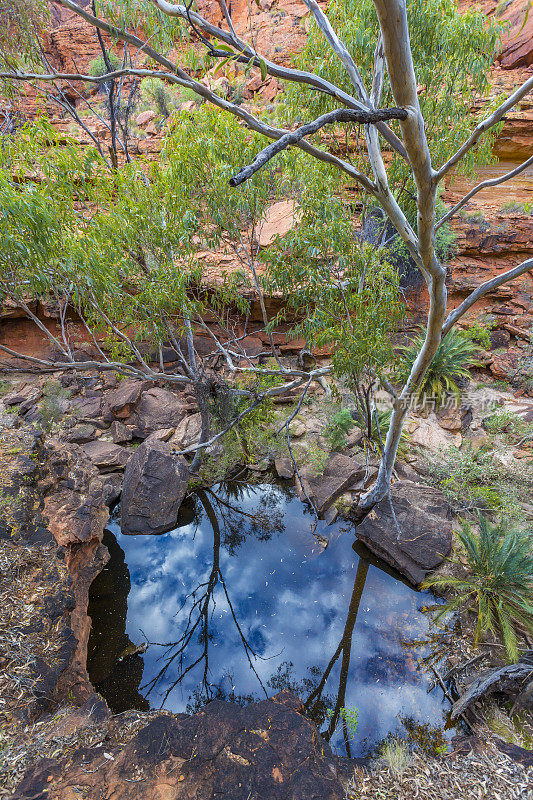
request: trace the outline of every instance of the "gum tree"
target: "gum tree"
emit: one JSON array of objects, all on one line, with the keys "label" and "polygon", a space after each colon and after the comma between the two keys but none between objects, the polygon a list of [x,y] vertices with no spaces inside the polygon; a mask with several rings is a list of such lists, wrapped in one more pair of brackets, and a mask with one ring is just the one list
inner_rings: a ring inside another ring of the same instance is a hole
[{"label": "gum tree", "polygon": [[[343,5],[333,5],[331,20],[314,0],[304,0],[314,22],[314,37],[321,37],[328,54],[324,63],[318,61],[316,69],[285,68],[266,58],[236,32],[227,4],[219,0],[224,19],[218,27],[188,5],[173,4],[163,0],[129,0],[101,3],[97,17],[70,0],[58,0],[59,4],[84,18],[89,24],[144,54],[149,66],[114,70],[104,77],[109,80],[123,76],[156,77],[192,90],[223,112],[232,114],[250,129],[274,140],[229,179],[230,187],[241,187],[287,148],[296,147],[308,156],[330,165],[359,186],[382,213],[407,250],[428,287],[429,307],[425,337],[405,384],[397,391],[382,374],[379,379],[391,396],[393,410],[375,486],[361,499],[363,511],[387,494],[410,396],[418,389],[441,341],[457,321],[485,294],[532,269],[531,258],[476,288],[456,309],[447,309],[446,272],[437,252],[437,232],[480,189],[506,181],[533,163],[533,157],[502,177],[478,184],[454,207],[438,216],[438,194],[444,178],[481,154],[480,143],[497,128],[506,114],[533,89],[533,76],[479,121],[469,121],[464,113],[448,113],[457,92],[474,98],[480,92],[476,77],[481,62],[475,63],[476,45],[471,48],[471,57],[448,68],[447,57],[431,65],[433,80],[430,91],[436,99],[431,112],[431,100],[421,103],[424,87],[417,78],[409,27],[417,28],[417,14],[425,19],[426,3],[410,2],[411,20],[404,0],[379,0],[362,4],[371,17],[374,34],[372,66],[368,63],[368,42],[362,50],[367,58],[364,70],[356,61],[356,48],[340,34],[350,14],[343,19]],[[169,57],[172,42],[190,34],[202,43],[213,61],[228,60],[255,68],[324,99],[328,110],[317,109],[314,118],[300,124],[312,107],[303,95],[299,112],[294,114],[286,127],[280,127],[219,95],[191,76],[185,67]],[[345,126],[365,125],[360,159],[343,158],[325,149],[316,134],[328,125]],[[95,81],[93,77],[55,72],[30,72],[24,64],[12,63],[0,74],[5,81]],[[433,53],[445,52],[453,3],[435,0],[438,13],[426,35],[438,39]],[[461,72],[460,82],[452,80],[454,72]],[[471,17],[472,25],[479,25],[479,18]],[[145,39],[135,33],[144,29]],[[381,107],[384,99],[393,105]]]}]

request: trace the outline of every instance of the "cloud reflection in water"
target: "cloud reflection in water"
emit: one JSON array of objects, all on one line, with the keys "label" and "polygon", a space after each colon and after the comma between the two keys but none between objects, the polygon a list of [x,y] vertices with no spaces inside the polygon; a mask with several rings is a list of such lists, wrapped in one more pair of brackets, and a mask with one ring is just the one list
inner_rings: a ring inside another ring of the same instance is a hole
[{"label": "cloud reflection in water", "polygon": [[[401,641],[423,638],[429,632],[426,617],[418,610],[428,598],[361,558],[352,550],[353,530],[349,525],[319,523],[318,533],[332,538],[324,552],[310,532],[312,519],[307,508],[295,496],[293,490],[270,485],[239,487],[229,484],[198,494],[180,528],[159,536],[124,536],[115,521],[110,524],[105,543],[113,543],[112,560],[92,590],[93,631],[91,635],[89,667],[98,687],[117,711],[143,703],[131,699],[145,695],[151,707],[163,706],[172,711],[194,710],[214,696],[244,702],[270,695],[287,686],[308,702],[308,712],[332,735],[331,744],[344,751],[340,707],[358,707],[359,727],[348,747],[351,756],[360,755],[392,731],[401,728],[400,717],[412,717],[424,723],[442,726],[446,710],[440,690],[427,693],[427,679],[416,670],[416,653]],[[110,624],[119,601],[107,575],[124,556],[131,579],[120,584],[127,597],[126,637],[120,640],[140,644],[145,636],[152,643],[145,654],[128,656],[119,661],[116,629]],[[138,664],[131,672],[136,685],[120,691],[131,662]],[[140,658],[144,665],[139,681]]]}]

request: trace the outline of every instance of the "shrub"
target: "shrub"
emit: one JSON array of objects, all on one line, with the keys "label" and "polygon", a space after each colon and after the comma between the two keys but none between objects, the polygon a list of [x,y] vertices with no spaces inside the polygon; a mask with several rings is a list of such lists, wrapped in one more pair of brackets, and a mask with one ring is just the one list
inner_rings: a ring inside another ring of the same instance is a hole
[{"label": "shrub", "polygon": [[44,394],[45,396],[40,405],[40,412],[42,419],[42,427],[45,432],[49,433],[54,425],[58,423],[63,417],[63,411],[59,402],[66,399],[70,396],[69,391],[65,389],[56,381],[50,381],[44,388]]},{"label": "shrub", "polygon": [[489,433],[496,434],[505,434],[506,439],[513,444],[533,436],[533,423],[527,422],[524,418],[519,416],[515,412],[498,411],[483,421],[483,426]]},{"label": "shrub", "polygon": [[533,215],[533,203],[519,203],[515,201],[510,201],[510,202],[503,204],[501,208],[501,212],[504,213],[518,214]]},{"label": "shrub", "polygon": [[355,425],[355,421],[351,412],[349,409],[343,409],[333,414],[324,431],[324,437],[332,450],[339,450],[345,447],[347,435]]},{"label": "shrub", "polygon": [[[452,329],[441,342],[429,367],[423,382],[418,392],[418,396],[424,396],[434,399],[438,405],[442,404],[447,394],[451,393],[458,396],[460,391],[457,381],[469,376],[469,368],[476,364],[475,356],[476,348],[472,341],[460,331]],[[420,331],[409,344],[400,348],[404,362],[402,372],[402,379],[406,379],[425,339],[425,328]]]},{"label": "shrub", "polygon": [[[106,74],[108,71],[103,56],[99,56],[91,61],[89,65],[89,74],[94,77],[99,77]],[[112,52],[108,52],[108,59],[111,66],[112,70],[116,70],[120,68],[121,63],[118,57]]]},{"label": "shrub", "polygon": [[167,85],[159,78],[146,78],[141,81],[140,88],[141,98],[146,102],[155,105],[157,110],[165,119],[169,117],[172,110],[172,100],[171,93]]},{"label": "shrub", "polygon": [[180,103],[192,100],[198,104],[202,102],[202,98],[192,90],[185,88],[171,87],[160,78],[146,78],[141,81],[140,88],[141,99],[147,104],[155,106],[158,113],[167,120],[172,112]]},{"label": "shrub", "polygon": [[[518,657],[518,625],[533,633],[533,605],[531,600],[533,588],[533,556],[531,552],[531,532],[525,536],[507,529],[502,525],[491,525],[487,519],[479,515],[480,534],[473,530],[468,522],[464,522],[458,537],[464,549],[468,572],[463,578],[450,575],[434,576],[425,581],[424,588],[435,587],[453,589],[454,595],[438,612],[436,620],[459,608],[475,612],[477,619],[473,643],[478,644],[482,634],[488,631],[500,634],[510,661],[516,661]],[[462,566],[460,561],[449,559],[454,563]]]},{"label": "shrub", "polygon": [[464,331],[464,335],[483,349],[488,350],[491,346],[490,332],[494,327],[494,322],[489,319],[485,320],[477,319]]},{"label": "shrub", "polygon": [[523,515],[519,500],[527,497],[531,487],[531,476],[525,468],[516,462],[512,466],[504,466],[487,444],[475,451],[469,443],[461,449],[454,446],[438,451],[427,466],[430,481],[442,490],[455,510],[462,512],[502,512],[511,517],[519,518]]},{"label": "shrub", "polygon": [[329,457],[328,451],[324,450],[314,443],[309,448],[305,462],[308,467],[310,468],[313,475],[318,476],[323,473]]},{"label": "shrub", "polygon": [[400,780],[407,767],[410,760],[410,753],[407,744],[398,739],[391,739],[384,744],[380,752],[380,758],[390,771],[395,779]]}]

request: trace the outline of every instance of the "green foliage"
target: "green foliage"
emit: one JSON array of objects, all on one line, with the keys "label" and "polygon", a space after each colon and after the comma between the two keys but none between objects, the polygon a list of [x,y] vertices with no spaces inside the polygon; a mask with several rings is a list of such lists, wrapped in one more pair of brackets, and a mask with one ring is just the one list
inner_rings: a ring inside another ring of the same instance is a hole
[{"label": "green foliage", "polygon": [[484,427],[490,434],[504,434],[507,441],[511,444],[515,444],[519,441],[526,439],[533,438],[533,423],[527,422],[525,418],[519,415],[515,412],[503,411],[499,411],[482,421]]},{"label": "green foliage", "polygon": [[[434,400],[439,405],[443,403],[448,393],[459,396],[458,380],[469,377],[469,369],[476,364],[475,356],[476,348],[470,339],[457,329],[452,329],[441,342],[431,362],[418,392],[419,397],[423,395]],[[403,358],[403,367],[400,371],[400,376],[402,380],[406,379],[425,339],[426,330],[422,328],[420,333],[415,335],[409,344],[400,348]]]},{"label": "green foliage", "polygon": [[[419,98],[433,164],[437,167],[466,139],[476,122],[471,110],[474,101],[487,95],[489,88],[489,71],[499,44],[498,23],[487,23],[486,17],[475,8],[459,15],[454,0],[408,0],[407,7],[414,64],[420,90]],[[331,0],[327,10],[331,24],[345,44],[359,68],[365,85],[370,87],[378,29],[377,15],[372,0]],[[308,41],[296,61],[299,67],[315,72],[352,94],[353,88],[343,64],[327,43],[317,24],[311,21]],[[308,120],[336,107],[335,100],[301,85],[295,85],[288,90],[287,102],[291,113]],[[399,157],[394,155],[388,167],[390,186],[400,191],[399,201],[411,222],[415,220],[414,185],[407,166]],[[485,137],[463,164],[462,169],[471,170],[476,161],[490,162],[492,141],[497,131]],[[382,103],[383,107],[394,105],[389,83],[386,75]],[[369,169],[362,158],[356,158],[358,168]]]},{"label": "green foliage", "polygon": [[[39,0],[0,0],[0,71],[24,71],[34,66],[42,69],[42,49],[38,40],[50,27],[50,8],[47,3],[43,3]],[[14,97],[20,87],[16,83],[0,79],[0,92],[5,97]]]},{"label": "green foliage", "polygon": [[326,426],[323,434],[331,450],[341,450],[346,444],[346,439],[347,435],[355,425],[355,421],[351,412],[349,409],[342,409],[334,414]]},{"label": "green foliage", "polygon": [[354,234],[353,217],[350,208],[331,192],[332,168],[315,161],[309,170],[309,162],[299,153],[294,153],[292,161],[287,164],[286,180],[299,194],[299,224],[262,253],[262,259],[267,265],[266,285],[269,291],[281,292],[286,306],[278,320],[293,316],[302,321],[292,327],[292,335],[305,339],[308,347],[331,346],[333,371],[352,389],[370,372],[379,375],[394,359],[390,337],[404,315],[397,270],[389,264],[375,248],[360,242]]},{"label": "green foliage", "polygon": [[141,81],[140,88],[140,95],[145,104],[155,107],[158,113],[166,119],[169,117],[173,110],[176,110],[180,103],[192,100],[199,105],[202,101],[201,96],[189,89],[170,85],[159,78],[146,78]]},{"label": "green foliage", "polygon": [[[514,661],[518,660],[518,625],[533,633],[533,605],[531,601],[533,586],[533,556],[531,552],[531,531],[527,536],[521,535],[500,525],[491,525],[485,517],[479,515],[479,534],[474,531],[468,522],[464,522],[458,537],[464,549],[468,572],[465,576],[443,575],[430,577],[423,586],[452,589],[455,595],[439,610],[436,619],[440,619],[447,614],[460,608],[474,612],[477,619],[473,643],[478,644],[482,635],[489,631],[494,634],[499,633],[504,643],[509,660]],[[460,566],[461,562],[454,560],[455,564]]]},{"label": "green foliage", "polygon": [[[127,358],[124,342],[111,327],[111,322],[125,328],[134,325],[138,339],[152,344],[168,338],[163,316],[175,316],[178,327],[185,313],[195,320],[209,310],[218,314],[231,303],[244,312],[247,306],[242,296],[253,281],[247,268],[245,246],[281,179],[267,169],[256,176],[242,192],[227,192],[227,179],[263,145],[263,137],[249,135],[233,117],[221,115],[217,109],[204,105],[193,114],[180,114],[165,141],[161,159],[147,167],[139,162],[127,164],[120,171],[109,171],[96,151],[60,137],[47,122],[28,125],[0,151],[0,217],[3,221],[0,242],[0,290],[16,298],[50,293],[57,298],[68,296],[72,305],[83,310],[92,327],[105,336],[117,358]],[[195,254],[221,245],[237,248],[243,260],[243,272],[221,281],[208,297],[198,290],[202,274],[202,263]],[[26,177],[39,172],[41,181],[32,184]],[[107,321],[96,309],[105,310]]]},{"label": "green foliage", "polygon": [[491,346],[490,332],[495,326],[494,321],[489,318],[483,319],[478,318],[471,323],[464,333],[471,341],[478,345],[483,349],[488,350]]},{"label": "green foliage", "polygon": [[45,432],[49,433],[56,424],[60,422],[64,414],[59,401],[68,399],[70,395],[69,391],[63,388],[59,382],[55,381],[48,381],[44,388],[44,399],[41,401],[39,409],[42,419],[41,426]]},{"label": "green foliage", "polygon": [[[109,71],[104,60],[103,56],[99,56],[92,60],[89,65],[89,74],[94,77],[99,77],[104,75]],[[112,71],[116,70],[120,68],[121,64],[120,60],[114,52],[110,51],[108,53],[108,58]]]},{"label": "green foliage", "polygon": [[510,202],[503,204],[501,208],[501,213],[518,214],[529,215],[533,215],[533,202],[519,203],[515,201],[510,201]]},{"label": "green foliage", "polygon": [[512,467],[506,467],[488,445],[476,450],[467,444],[462,449],[452,446],[435,454],[428,465],[429,477],[434,484],[444,492],[452,506],[458,511],[463,512],[482,511],[486,513],[497,512],[520,521],[523,515],[519,500],[526,499],[533,486],[532,474],[515,462]]},{"label": "green foliage", "polygon": [[344,708],[346,707],[341,707],[340,711],[340,715],[347,728],[349,736],[352,737],[356,734],[358,727],[358,721],[359,713],[357,707]]},{"label": "green foliage", "polygon": [[321,475],[324,471],[326,465],[329,458],[329,452],[320,447],[318,444],[311,444],[308,449],[305,459],[305,463],[310,469],[313,475],[316,476]]}]

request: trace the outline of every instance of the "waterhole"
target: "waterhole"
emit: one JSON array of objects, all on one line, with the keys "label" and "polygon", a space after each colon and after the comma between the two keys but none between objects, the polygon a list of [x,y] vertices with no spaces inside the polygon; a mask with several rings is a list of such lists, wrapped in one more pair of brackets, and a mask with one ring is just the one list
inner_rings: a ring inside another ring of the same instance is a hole
[{"label": "waterhole", "polygon": [[337,751],[353,757],[371,754],[388,735],[445,737],[448,705],[439,687],[431,689],[429,675],[419,667],[419,659],[428,653],[429,620],[425,608],[436,601],[430,593],[413,590],[362,548],[353,549],[354,536],[352,524],[318,522],[292,489],[275,484],[248,485],[234,482],[195,492],[182,506],[176,529],[158,536],[121,534],[117,516],[113,516],[103,542],[110,549],[110,561],[91,586],[89,611],[92,621],[88,658],[90,679],[114,712],[161,707],[176,712],[194,712],[213,699],[226,699],[244,705],[288,688],[302,698],[306,711]]}]

